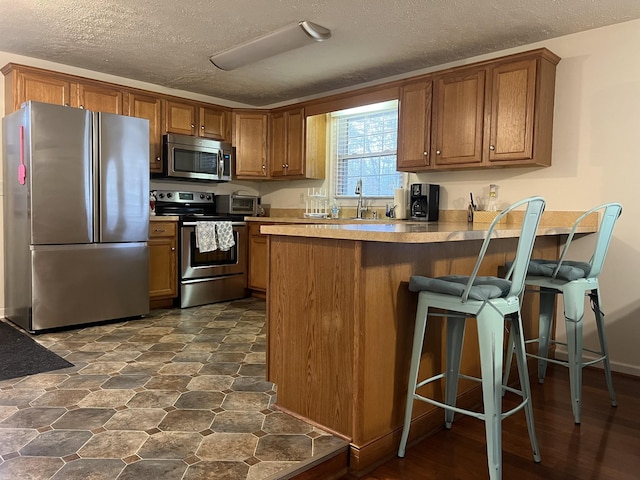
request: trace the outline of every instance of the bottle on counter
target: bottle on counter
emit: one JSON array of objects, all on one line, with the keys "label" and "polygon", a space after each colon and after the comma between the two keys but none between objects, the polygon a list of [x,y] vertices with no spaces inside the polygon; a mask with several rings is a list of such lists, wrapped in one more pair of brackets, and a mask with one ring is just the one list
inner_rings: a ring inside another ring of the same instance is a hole
[{"label": "bottle on counter", "polygon": [[331,209],[331,218],[335,219],[339,218],[339,207],[336,201],[335,198]]}]

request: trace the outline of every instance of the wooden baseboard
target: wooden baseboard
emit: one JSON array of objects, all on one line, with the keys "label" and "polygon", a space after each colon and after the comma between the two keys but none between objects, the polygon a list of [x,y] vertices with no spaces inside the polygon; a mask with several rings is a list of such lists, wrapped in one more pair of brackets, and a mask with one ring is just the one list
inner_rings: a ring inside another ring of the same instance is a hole
[{"label": "wooden baseboard", "polygon": [[166,299],[154,299],[150,300],[150,308],[151,310],[155,309],[166,308],[172,308],[174,305],[175,298],[170,298]]}]

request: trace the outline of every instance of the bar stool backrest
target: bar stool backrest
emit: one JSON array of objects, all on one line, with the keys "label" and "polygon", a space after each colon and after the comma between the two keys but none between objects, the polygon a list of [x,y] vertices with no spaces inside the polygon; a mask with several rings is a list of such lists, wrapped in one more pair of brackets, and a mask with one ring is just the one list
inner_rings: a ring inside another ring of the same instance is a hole
[{"label": "bar stool backrest", "polygon": [[536,236],[536,232],[540,219],[545,207],[545,200],[539,196],[525,198],[516,202],[500,212],[490,225],[486,235],[473,271],[462,297],[463,302],[467,301],[468,294],[475,280],[496,227],[502,218],[512,211],[525,204],[527,205],[523,220],[515,258],[505,278],[511,281],[511,287],[507,297],[520,296],[523,289],[528,266]]},{"label": "bar stool backrest", "polygon": [[589,262],[590,266],[590,270],[586,278],[597,278],[601,271],[608,251],[612,236],[613,229],[622,211],[622,204],[613,202],[597,206],[589,210],[580,216],[575,222],[570,233],[567,238],[556,267],[551,277],[555,279],[559,271],[566,256],[577,229],[582,222],[591,214],[603,210],[598,230],[598,235],[595,246],[594,252]]}]

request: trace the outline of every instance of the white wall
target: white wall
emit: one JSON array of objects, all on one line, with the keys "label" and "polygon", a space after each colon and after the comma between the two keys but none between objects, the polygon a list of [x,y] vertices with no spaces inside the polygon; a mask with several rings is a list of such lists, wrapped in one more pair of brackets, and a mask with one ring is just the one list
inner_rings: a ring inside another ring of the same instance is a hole
[{"label": "white wall", "polygon": [[[411,175],[410,183],[417,181],[442,184],[441,209],[465,209],[469,192],[473,191],[475,196],[486,194],[490,182],[500,186],[499,198],[502,203],[509,203],[530,194],[539,194],[547,198],[547,210],[583,210],[607,201],[620,201],[625,208],[616,229],[607,262],[600,278],[610,351],[614,370],[640,375],[640,350],[637,346],[640,335],[640,292],[635,286],[634,275],[640,271],[640,214],[640,206],[636,200],[640,169],[640,61],[636,52],[640,41],[640,21],[633,21],[475,58],[449,65],[453,66],[540,47],[547,47],[562,58],[557,68],[553,155],[553,166],[542,169],[515,169]],[[280,208],[302,208],[298,197],[309,187],[326,187],[327,181],[272,182],[258,184],[246,183],[246,188],[258,187],[264,202]],[[0,65],[11,61],[64,71],[167,93],[181,94],[164,89],[80,71],[0,53]],[[589,313],[584,346],[596,346],[595,334]],[[592,236],[578,240],[576,244],[580,252],[587,252],[593,241]]]}]

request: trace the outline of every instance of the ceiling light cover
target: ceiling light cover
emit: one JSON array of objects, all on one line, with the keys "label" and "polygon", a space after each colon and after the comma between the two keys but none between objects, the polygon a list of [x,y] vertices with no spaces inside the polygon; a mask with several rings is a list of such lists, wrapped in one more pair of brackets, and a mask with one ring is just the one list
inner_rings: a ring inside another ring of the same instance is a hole
[{"label": "ceiling light cover", "polygon": [[293,25],[289,25],[264,36],[216,54],[210,57],[211,63],[221,70],[227,71],[288,51],[316,42],[325,40],[331,37],[331,30],[308,21],[302,21]]}]

